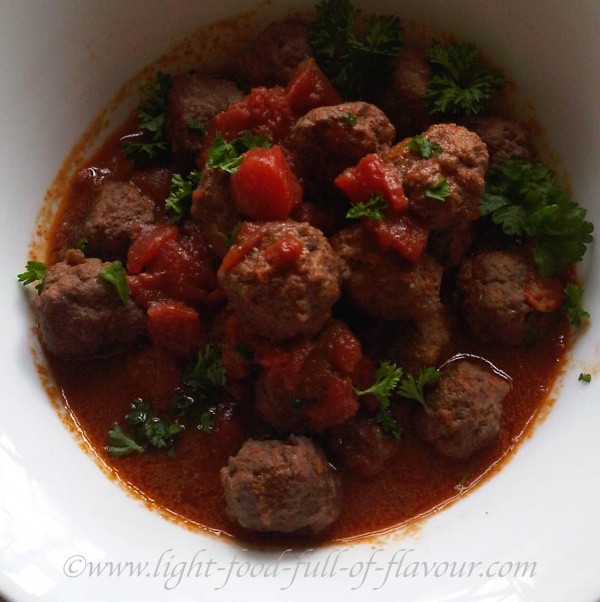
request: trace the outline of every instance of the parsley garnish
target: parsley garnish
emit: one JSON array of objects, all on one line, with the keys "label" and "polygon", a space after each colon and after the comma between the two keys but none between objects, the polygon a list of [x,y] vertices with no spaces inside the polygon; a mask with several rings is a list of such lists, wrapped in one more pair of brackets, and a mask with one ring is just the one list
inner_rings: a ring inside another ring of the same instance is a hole
[{"label": "parsley garnish", "polygon": [[591,374],[587,373],[580,373],[578,380],[583,382],[586,383],[590,383],[591,381]]},{"label": "parsley garnish", "polygon": [[382,361],[376,372],[374,385],[364,390],[354,390],[360,396],[369,395],[373,395],[378,399],[379,407],[375,419],[380,424],[387,435],[394,440],[400,439],[401,430],[399,425],[392,414],[390,406],[390,398],[393,391],[399,384],[402,378],[403,371],[401,367],[398,367],[393,363],[386,361]]},{"label": "parsley garnish", "polygon": [[170,187],[170,193],[165,202],[165,208],[170,222],[176,225],[180,224],[189,213],[192,203],[192,193],[199,183],[201,173],[197,170],[193,170],[185,178],[180,174],[176,173],[172,175]]},{"label": "parsley garnish", "polygon": [[564,296],[563,309],[566,313],[570,324],[576,327],[580,327],[583,321],[590,319],[590,314],[582,308],[581,301],[582,301],[583,289],[579,286],[569,283],[564,287]]},{"label": "parsley garnish", "polygon": [[207,161],[207,165],[212,168],[217,168],[225,171],[231,174],[235,173],[241,164],[244,153],[253,148],[259,147],[268,148],[272,145],[268,134],[255,135],[246,130],[241,137],[235,139],[229,142],[225,141],[220,132],[217,132],[208,153]]},{"label": "parsley garnish", "polygon": [[382,220],[386,218],[384,213],[388,206],[381,194],[371,194],[368,203],[357,203],[353,204],[346,214],[346,218],[353,219],[368,218],[378,220]]},{"label": "parsley garnish", "polygon": [[25,286],[37,282],[39,283],[35,287],[39,296],[42,292],[45,278],[47,271],[46,265],[42,262],[30,260],[26,265],[26,271],[17,275],[19,281]]},{"label": "parsley garnish", "polygon": [[133,403],[130,410],[126,415],[126,420],[132,431],[133,437],[126,435],[117,423],[109,433],[109,444],[107,448],[108,454],[114,457],[119,457],[135,452],[141,453],[148,449],[166,449],[170,455],[174,455],[173,446],[177,435],[185,428],[177,423],[166,421],[156,416],[151,405],[138,398]]},{"label": "parsley garnish", "polygon": [[425,195],[426,197],[443,202],[451,194],[450,186],[446,179],[442,177],[440,180],[426,190]]},{"label": "parsley garnish", "polygon": [[343,113],[342,116],[347,122],[350,126],[351,127],[355,127],[357,124],[357,118],[354,114],[350,113]]},{"label": "parsley garnish", "polygon": [[229,233],[219,232],[218,235],[224,241],[228,248],[229,248],[233,245],[236,238],[240,230],[242,225],[242,221],[238,221]]},{"label": "parsley garnish", "polygon": [[415,136],[406,142],[405,146],[410,149],[420,154],[423,158],[428,159],[435,155],[440,155],[443,151],[442,147],[438,143],[432,142],[420,134]]},{"label": "parsley garnish", "polygon": [[[392,59],[399,54],[402,47],[401,38],[403,31],[398,18],[394,16],[365,15],[348,0],[324,0],[316,7],[317,19],[308,25],[308,39],[318,65],[345,98],[358,98],[377,89],[384,89],[392,72]],[[363,32],[359,39],[354,33],[359,30]]]},{"label": "parsley garnish", "polygon": [[113,285],[114,285],[117,291],[123,305],[126,305],[129,299],[130,289],[127,280],[125,270],[120,260],[116,260],[109,265],[105,267],[103,271],[98,276]]},{"label": "parsley garnish", "polygon": [[189,130],[193,132],[198,134],[202,134],[206,132],[206,126],[204,122],[200,119],[191,119],[187,125]]},{"label": "parsley garnish", "polygon": [[453,43],[444,45],[434,41],[430,47],[428,56],[432,70],[430,85],[425,97],[429,112],[455,116],[471,116],[479,113],[486,108],[490,99],[492,92],[496,89],[502,88],[505,82],[502,75],[485,67],[480,63],[478,51],[474,45],[463,43]]},{"label": "parsley garnish", "polygon": [[165,132],[165,118],[168,102],[168,95],[172,85],[172,80],[169,74],[159,73],[153,83],[142,86],[141,90],[143,99],[138,108],[138,126],[143,134],[143,142],[125,141],[121,146],[127,159],[139,162],[145,159],[153,159],[168,149]]},{"label": "parsley garnish", "polygon": [[566,192],[558,186],[552,171],[537,160],[526,162],[521,157],[513,156],[489,167],[486,177],[486,189],[480,208],[481,216],[490,215],[493,222],[500,225],[507,236],[529,236],[535,240],[534,258],[541,276],[549,277],[581,260],[586,250],[586,245],[592,241],[593,224],[585,220],[586,210],[570,200]]},{"label": "parsley garnish", "polygon": [[135,452],[140,453],[144,453],[144,448],[133,439],[125,434],[119,424],[115,423],[113,429],[109,431],[109,440],[107,448],[108,454],[113,457],[120,457]]},{"label": "parsley garnish", "polygon": [[76,244],[76,248],[80,250],[84,253],[85,253],[88,244],[88,240],[86,238],[82,238],[78,240]]},{"label": "parsley garnish", "polygon": [[442,372],[433,367],[428,367],[420,370],[416,380],[410,373],[406,378],[403,379],[399,387],[398,392],[400,396],[418,401],[427,412],[428,407],[425,401],[424,394],[424,389],[426,385],[437,382],[442,375]]}]

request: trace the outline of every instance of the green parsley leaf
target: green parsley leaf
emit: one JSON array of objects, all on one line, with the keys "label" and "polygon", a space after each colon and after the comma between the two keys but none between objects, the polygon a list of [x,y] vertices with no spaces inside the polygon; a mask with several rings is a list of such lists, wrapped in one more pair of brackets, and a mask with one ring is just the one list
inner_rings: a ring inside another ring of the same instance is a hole
[{"label": "green parsley leaf", "polygon": [[169,220],[173,224],[178,225],[188,216],[192,203],[192,194],[199,183],[201,173],[197,170],[193,170],[185,177],[178,173],[172,175],[170,187],[170,193],[165,202],[165,207]]},{"label": "green parsley leaf", "polygon": [[229,233],[219,232],[218,236],[223,239],[228,248],[233,245],[236,238],[240,230],[242,225],[242,221],[238,221],[233,228]]},{"label": "green parsley leaf", "polygon": [[439,113],[449,116],[471,116],[480,113],[487,107],[493,91],[504,87],[505,81],[501,74],[487,68],[480,63],[479,54],[475,46],[471,44],[461,43],[453,43],[444,45],[434,41],[430,47],[428,56],[432,71],[429,89],[424,97],[430,114]]},{"label": "green parsley leaf", "polygon": [[235,173],[241,164],[245,152],[257,147],[268,148],[272,146],[270,138],[267,134],[255,135],[247,130],[242,136],[229,142],[224,140],[221,133],[217,132],[208,153],[207,160],[207,165],[212,168],[223,170],[231,174]]},{"label": "green parsley leaf", "polygon": [[214,417],[216,409],[214,408],[210,408],[202,413],[197,427],[198,430],[204,432],[209,433],[213,431],[214,425]]},{"label": "green parsley leaf", "polygon": [[579,286],[569,283],[564,287],[564,296],[563,309],[566,313],[570,324],[578,328],[581,326],[582,322],[590,319],[590,314],[582,308],[582,303],[583,289]]},{"label": "green parsley leaf", "polygon": [[30,260],[26,265],[25,272],[18,274],[18,281],[22,283],[25,286],[33,283],[38,282],[35,288],[39,296],[42,292],[47,271],[46,265],[42,262]]},{"label": "green parsley leaf", "polygon": [[226,385],[227,376],[226,369],[221,358],[221,353],[218,347],[213,345],[208,344],[198,352],[198,355],[194,363],[189,366],[185,371],[182,380],[186,385],[191,386],[200,391],[209,390]]},{"label": "green parsley leaf", "polygon": [[401,381],[398,391],[400,396],[418,401],[427,412],[429,410],[424,397],[424,387],[438,381],[442,374],[442,372],[433,367],[428,367],[420,370],[416,380],[413,375],[409,375]]},{"label": "green parsley leaf", "polygon": [[76,244],[76,248],[80,250],[84,253],[85,253],[88,244],[88,240],[86,238],[82,238],[78,240]]},{"label": "green parsley leaf", "polygon": [[385,212],[388,207],[388,205],[380,194],[372,194],[367,203],[357,203],[353,204],[346,214],[346,218],[350,219],[371,218],[369,219],[381,220],[385,219]]},{"label": "green parsley leaf", "polygon": [[126,158],[138,162],[155,158],[167,151],[168,147],[165,130],[166,120],[166,113],[168,105],[168,96],[173,84],[170,74],[158,73],[156,79],[151,83],[141,87],[142,99],[138,109],[138,128],[142,131],[141,141],[127,139],[122,144],[122,149]]},{"label": "green parsley leaf", "polygon": [[591,381],[591,374],[585,373],[580,373],[578,380],[583,382],[586,383],[590,383]]},{"label": "green parsley leaf", "polygon": [[426,197],[443,202],[450,195],[451,191],[450,186],[446,179],[442,177],[437,183],[431,186],[426,190],[425,195]]},{"label": "green parsley leaf", "polygon": [[[345,98],[358,98],[386,87],[392,72],[392,61],[402,48],[401,38],[403,31],[398,18],[394,16],[382,16],[370,15],[365,17],[359,9],[355,8],[349,0],[324,0],[316,6],[317,19],[308,24],[308,40],[318,65]],[[360,37],[355,36],[357,31],[363,32]]]},{"label": "green parsley leaf", "polygon": [[204,122],[200,119],[191,119],[187,125],[189,130],[193,132],[198,134],[202,134],[206,133],[206,126]]},{"label": "green parsley leaf", "polygon": [[351,127],[355,127],[357,124],[357,118],[354,114],[348,113],[343,113],[342,116],[347,122],[350,126]]},{"label": "green parsley leaf", "polygon": [[134,432],[136,441],[144,446],[156,449],[170,449],[174,446],[175,437],[183,430],[183,426],[179,424],[166,421],[155,415],[151,405],[139,398],[135,400],[126,416],[126,420]]},{"label": "green parsley leaf", "polygon": [[98,276],[116,287],[116,289],[123,305],[127,304],[129,299],[130,289],[127,280],[125,270],[120,260],[116,260],[109,265],[105,267],[103,271]]},{"label": "green parsley leaf", "polygon": [[109,438],[108,445],[106,448],[110,457],[121,457],[134,452],[141,453],[145,451],[143,447],[138,444],[135,440],[125,434],[119,424],[115,424],[112,430],[109,431]]},{"label": "green parsley leaf", "polygon": [[486,188],[480,208],[480,216],[489,215],[494,223],[498,224],[508,236],[528,236],[535,240],[534,259],[541,277],[550,277],[580,261],[585,253],[587,244],[592,241],[593,224],[585,220],[586,210],[570,200],[567,194],[556,182],[553,172],[537,160],[526,162],[521,157],[513,156],[489,167],[486,177]]},{"label": "green parsley leaf", "polygon": [[419,134],[407,141],[405,146],[410,149],[420,154],[423,158],[428,159],[435,155],[440,155],[443,151],[442,147],[437,143],[431,142],[421,134]]},{"label": "green parsley leaf", "polygon": [[390,398],[392,393],[401,381],[403,372],[402,368],[397,366],[393,363],[386,361],[382,361],[376,371],[374,384],[370,387],[364,390],[354,390],[360,396],[369,395],[373,395],[378,399],[379,407],[375,419],[380,424],[387,435],[394,440],[398,440],[401,434],[401,430],[390,409]]}]

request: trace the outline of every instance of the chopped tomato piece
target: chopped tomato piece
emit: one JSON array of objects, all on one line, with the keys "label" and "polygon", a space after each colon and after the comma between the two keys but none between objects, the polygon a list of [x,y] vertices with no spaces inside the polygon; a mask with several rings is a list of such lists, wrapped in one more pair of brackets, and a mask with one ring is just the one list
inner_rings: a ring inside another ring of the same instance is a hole
[{"label": "chopped tomato piece", "polygon": [[144,271],[128,278],[133,296],[137,303],[147,308],[154,302],[174,301],[199,302],[210,305],[219,302],[223,295],[217,285],[214,257],[202,233],[195,224],[187,224],[181,228],[177,238],[166,240],[155,255],[147,264]]},{"label": "chopped tomato piece", "polygon": [[269,134],[273,143],[278,143],[287,139],[292,126],[295,121],[289,102],[284,89],[280,87],[269,88],[259,87],[252,89],[248,95],[240,101],[231,105],[212,119],[197,165],[202,168],[206,162],[207,155],[217,132],[220,132],[224,140],[230,141],[241,136],[247,130],[256,135],[263,134]]},{"label": "chopped tomato piece", "polygon": [[354,373],[362,357],[361,347],[359,342],[349,329],[338,324],[336,324],[327,329],[326,334],[322,343],[325,355],[328,361],[333,365],[335,369],[344,374],[349,375]]},{"label": "chopped tomato piece", "polygon": [[532,270],[530,277],[525,286],[525,300],[531,307],[537,311],[547,313],[554,312],[562,306],[564,299],[564,286],[558,278],[542,278]]},{"label": "chopped tomato piece", "polygon": [[429,228],[421,221],[407,213],[402,213],[394,217],[384,220],[365,220],[364,225],[375,237],[379,247],[383,250],[393,249],[406,259],[414,263],[419,260],[425,250],[429,235]]},{"label": "chopped tomato piece", "polygon": [[244,215],[253,220],[264,221],[283,220],[287,219],[293,207],[301,202],[302,190],[285,158],[281,148],[277,146],[267,148],[257,147],[245,153],[240,168],[231,176],[231,184],[236,208]]},{"label": "chopped tomato piece", "polygon": [[318,66],[314,58],[309,58],[302,62],[296,69],[285,90],[286,96],[295,115],[300,116],[317,107],[334,105],[342,103],[341,96]]},{"label": "chopped tomato piece", "polygon": [[146,226],[141,234],[135,239],[128,250],[127,259],[127,270],[129,274],[139,274],[148,263],[157,255],[164,244],[169,240],[173,240],[177,238],[179,230],[176,226],[165,224]]},{"label": "chopped tomato piece", "polygon": [[354,203],[367,203],[373,194],[381,195],[390,208],[395,211],[401,211],[407,206],[408,200],[404,192],[401,177],[394,167],[386,163],[376,154],[369,154],[362,158],[357,165],[346,170],[336,178],[335,183]]},{"label": "chopped tomato piece", "polygon": [[191,357],[201,346],[203,342],[203,328],[197,311],[180,303],[155,303],[148,310],[148,331],[152,340],[185,357]]},{"label": "chopped tomato piece", "polygon": [[291,349],[285,350],[279,348],[275,348],[267,352],[259,358],[259,363],[265,370],[267,382],[272,386],[289,391],[293,391],[296,386],[301,375],[301,371],[307,359],[315,348],[315,343],[311,341],[306,341],[294,345]]},{"label": "chopped tomato piece", "polygon": [[294,264],[301,255],[304,248],[304,244],[294,236],[288,234],[275,242],[265,250],[264,254],[265,260],[275,268],[283,268]]}]

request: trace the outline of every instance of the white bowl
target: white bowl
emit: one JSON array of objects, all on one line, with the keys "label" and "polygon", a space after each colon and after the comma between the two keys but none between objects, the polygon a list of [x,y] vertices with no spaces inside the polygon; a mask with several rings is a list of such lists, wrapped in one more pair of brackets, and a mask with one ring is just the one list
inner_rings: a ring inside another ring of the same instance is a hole
[{"label": "white bowl", "polygon": [[[68,153],[97,114],[115,97],[122,84],[200,26],[248,8],[244,1],[200,2],[48,0],[2,1],[0,23],[0,198],[3,209],[0,271],[3,281],[0,430],[0,591],[7,599],[60,601],[246,599],[256,590],[264,600],[298,599],[329,600],[338,593],[358,600],[483,601],[589,602],[600,598],[600,573],[598,566],[600,472],[596,466],[600,453],[600,377],[596,361],[600,340],[600,322],[597,318],[579,338],[564,376],[552,395],[558,398],[550,413],[502,470],[456,503],[423,521],[420,526],[354,545],[339,544],[314,551],[299,549],[283,553],[245,551],[235,542],[192,531],[159,516],[104,473],[82,439],[68,430],[43,388],[31,354],[35,343],[27,293],[15,280],[29,256],[35,221],[47,190]],[[523,99],[528,100],[546,130],[548,146],[557,154],[559,170],[568,177],[575,200],[588,207],[590,219],[600,225],[600,170],[596,169],[600,152],[600,4],[591,0],[566,3],[543,0],[484,2],[480,0],[378,1],[367,5],[371,12],[395,12],[479,45],[484,55],[510,73]],[[595,268],[597,248],[592,246],[581,272],[586,291],[584,303],[595,319],[600,315],[600,289]],[[291,5],[305,10],[311,3],[276,0],[261,3],[244,25],[251,30],[286,14]],[[131,95],[113,115],[115,125],[136,101]],[[579,372],[592,372],[592,384],[577,382]],[[95,562],[107,563],[100,574],[89,572]]]}]

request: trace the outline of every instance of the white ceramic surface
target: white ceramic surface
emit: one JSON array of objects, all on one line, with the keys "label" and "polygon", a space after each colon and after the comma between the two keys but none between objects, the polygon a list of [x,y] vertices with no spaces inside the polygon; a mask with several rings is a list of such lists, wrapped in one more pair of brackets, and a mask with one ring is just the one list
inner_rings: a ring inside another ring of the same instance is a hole
[{"label": "white ceramic surface", "polygon": [[[0,0],[0,172],[2,309],[0,316],[0,592],[11,601],[245,600],[257,594],[264,600],[330,600],[334,594],[350,599],[422,602],[465,601],[591,602],[600,599],[599,541],[600,375],[596,362],[600,339],[600,298],[596,247],[591,248],[582,273],[586,290],[585,305],[596,319],[578,341],[554,409],[501,472],[455,504],[425,521],[418,531],[392,534],[360,545],[337,545],[317,551],[299,549],[281,554],[242,551],[237,543],[187,530],[156,515],[107,477],[59,418],[40,383],[29,348],[34,344],[26,292],[15,281],[27,258],[35,220],[48,186],[78,137],[127,80],[200,25],[249,7],[241,0],[170,2],[155,0]],[[369,9],[418,19],[480,46],[485,55],[511,73],[524,98],[530,99],[571,184],[575,200],[589,208],[589,217],[600,226],[600,117],[600,4],[597,0],[564,2],[557,0],[397,0],[369,2]],[[292,1],[263,4],[256,23],[283,15]],[[592,384],[584,385],[576,380],[580,371],[592,372]],[[89,571],[95,562],[107,563],[100,574]],[[462,576],[452,576],[452,562],[459,569],[466,562]]]}]

